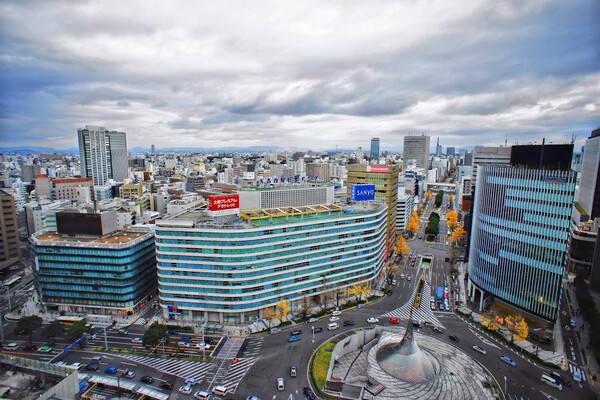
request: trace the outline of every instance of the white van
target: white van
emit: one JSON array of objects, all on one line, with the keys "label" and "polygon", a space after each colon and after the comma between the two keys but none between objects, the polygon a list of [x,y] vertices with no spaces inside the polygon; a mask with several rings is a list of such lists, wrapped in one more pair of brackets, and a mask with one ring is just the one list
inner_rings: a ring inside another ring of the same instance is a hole
[{"label": "white van", "polygon": [[216,395],[223,396],[225,396],[227,393],[227,387],[221,386],[217,386],[212,389],[212,393]]},{"label": "white van", "polygon": [[335,322],[331,323],[330,322],[327,326],[327,329],[330,330],[334,330],[339,328],[339,324]]},{"label": "white van", "polygon": [[542,374],[541,379],[542,382],[547,384],[548,385],[561,391],[563,390],[563,386],[553,378],[550,376],[546,374]]}]

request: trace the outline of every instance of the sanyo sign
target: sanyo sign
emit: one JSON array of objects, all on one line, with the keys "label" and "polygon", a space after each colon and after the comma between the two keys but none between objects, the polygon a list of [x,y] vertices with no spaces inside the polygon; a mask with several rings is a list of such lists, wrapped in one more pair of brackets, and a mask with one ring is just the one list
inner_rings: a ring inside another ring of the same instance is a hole
[{"label": "sanyo sign", "polygon": [[375,200],[375,185],[371,184],[365,184],[361,185],[353,185],[351,193],[351,201],[356,201]]}]

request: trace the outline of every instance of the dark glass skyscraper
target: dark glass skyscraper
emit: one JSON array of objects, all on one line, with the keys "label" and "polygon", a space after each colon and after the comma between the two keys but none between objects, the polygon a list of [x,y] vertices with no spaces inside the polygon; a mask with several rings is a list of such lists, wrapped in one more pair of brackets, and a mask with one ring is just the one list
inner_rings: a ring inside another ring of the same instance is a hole
[{"label": "dark glass skyscraper", "polygon": [[81,168],[81,172],[84,177],[91,178],[96,186],[107,184],[108,180],[122,181],[128,177],[128,168],[126,135],[124,132],[108,131],[104,127],[92,126],[85,126],[87,127],[78,129],[78,139],[80,155]]},{"label": "dark glass skyscraper", "polygon": [[371,141],[370,156],[371,160],[377,160],[379,159],[380,149],[380,139],[378,138],[372,138]]}]

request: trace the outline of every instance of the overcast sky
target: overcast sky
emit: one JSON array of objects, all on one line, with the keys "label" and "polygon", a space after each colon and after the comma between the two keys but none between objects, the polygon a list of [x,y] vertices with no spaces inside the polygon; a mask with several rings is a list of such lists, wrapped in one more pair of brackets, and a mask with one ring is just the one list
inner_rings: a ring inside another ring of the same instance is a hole
[{"label": "overcast sky", "polygon": [[539,141],[566,142],[576,133],[578,147],[600,123],[600,2],[592,0],[436,1],[171,1],[1,1],[0,6],[0,146],[47,146],[57,148],[77,147],[76,129],[87,124],[127,132],[128,147],[206,147],[268,145],[312,149],[369,147],[370,137],[380,137],[382,150],[402,147],[404,135],[426,133],[445,147],[503,143],[507,134],[509,144]]}]

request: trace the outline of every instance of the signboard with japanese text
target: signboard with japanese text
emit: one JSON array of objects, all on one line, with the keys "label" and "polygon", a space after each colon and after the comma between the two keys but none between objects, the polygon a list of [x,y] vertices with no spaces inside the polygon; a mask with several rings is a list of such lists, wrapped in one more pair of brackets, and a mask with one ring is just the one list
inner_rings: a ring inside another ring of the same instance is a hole
[{"label": "signboard with japanese text", "polygon": [[375,192],[376,192],[374,184],[363,184],[359,185],[352,185],[351,196],[351,201],[358,201],[375,200]]},{"label": "signboard with japanese text", "polygon": [[229,194],[227,195],[217,195],[209,196],[208,199],[209,211],[215,215],[219,215],[236,214],[239,210],[240,205],[239,194]]},{"label": "signboard with japanese text", "polygon": [[372,166],[367,166],[367,172],[378,173],[390,172],[390,168],[389,166],[371,165]]}]

